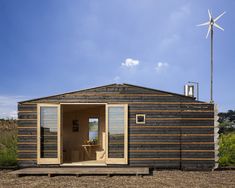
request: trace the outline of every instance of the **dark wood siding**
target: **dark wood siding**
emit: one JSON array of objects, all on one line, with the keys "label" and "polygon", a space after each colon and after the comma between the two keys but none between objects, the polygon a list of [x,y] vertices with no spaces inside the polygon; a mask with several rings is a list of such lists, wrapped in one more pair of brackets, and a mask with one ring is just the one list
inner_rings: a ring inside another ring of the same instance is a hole
[{"label": "dark wood siding", "polygon": [[[122,85],[114,85],[106,86],[88,90],[49,97],[23,103],[19,104],[19,141],[18,145],[19,153],[19,160],[22,164],[25,162],[36,163],[36,121],[37,117],[36,108],[36,103],[106,103],[113,104],[128,103],[128,118],[129,143],[128,147],[129,153],[129,160],[128,164],[131,166],[148,166],[158,168],[172,168],[195,169],[211,169],[215,166],[214,137],[214,105],[196,101],[192,98],[170,93],[138,87],[126,84]],[[135,119],[136,114],[146,114],[146,124],[136,124]],[[21,135],[32,135],[30,136],[20,136]]]},{"label": "dark wood siding", "polygon": [[36,157],[37,145],[36,146],[37,138],[37,105],[35,104],[18,104],[18,146],[17,144],[18,150],[18,162],[20,166],[34,166],[36,165],[36,161],[37,155]]},{"label": "dark wood siding", "polygon": [[[202,169],[210,169],[214,167],[214,112],[212,104],[200,103],[195,101],[195,103],[188,103],[182,99],[177,99],[181,102],[177,104],[169,103],[166,99],[166,104],[153,104],[155,105],[147,104],[129,105],[129,164],[132,166],[151,166],[157,168],[165,168]],[[137,125],[135,122],[135,114],[145,113],[146,117],[146,123],[143,125]]]}]

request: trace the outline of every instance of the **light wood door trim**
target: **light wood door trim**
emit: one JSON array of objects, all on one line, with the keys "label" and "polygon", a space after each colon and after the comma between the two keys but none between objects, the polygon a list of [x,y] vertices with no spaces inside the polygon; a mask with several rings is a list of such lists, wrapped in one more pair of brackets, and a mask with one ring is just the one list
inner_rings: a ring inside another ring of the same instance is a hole
[{"label": "light wood door trim", "polygon": [[[128,164],[128,104],[107,104],[106,107],[106,140],[106,163],[109,164]],[[108,138],[108,132],[109,128],[108,121],[109,116],[108,115],[108,108],[111,107],[123,107],[124,109],[124,158],[109,158],[108,155],[108,143],[109,145]]]},{"label": "light wood door trim", "polygon": [[[61,115],[60,104],[47,104],[49,103],[44,104],[40,103],[41,104],[37,104],[37,164],[60,164],[61,162],[61,124]],[[41,147],[41,141],[40,137],[41,133],[40,128],[40,113],[41,107],[57,107],[57,143],[57,158],[41,158],[40,156],[41,150],[40,145]]]}]

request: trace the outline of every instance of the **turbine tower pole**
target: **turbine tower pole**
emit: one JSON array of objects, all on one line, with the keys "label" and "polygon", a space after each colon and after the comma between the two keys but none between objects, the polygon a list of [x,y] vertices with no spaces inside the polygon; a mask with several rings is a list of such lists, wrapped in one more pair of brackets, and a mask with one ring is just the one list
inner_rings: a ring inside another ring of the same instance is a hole
[{"label": "turbine tower pole", "polygon": [[214,26],[223,31],[225,30],[217,24],[216,21],[217,21],[227,12],[224,12],[218,16],[214,19],[211,14],[210,10],[208,10],[209,19],[210,20],[206,22],[198,25],[196,26],[207,26],[208,24],[208,29],[207,33],[206,38],[208,37],[210,32],[211,32],[211,44],[210,42],[211,46],[211,69],[210,74],[211,72],[210,78],[211,76],[210,85],[210,103],[214,103],[213,98],[213,82],[214,72],[213,67],[214,69],[213,58],[213,36],[214,32],[213,28]]},{"label": "turbine tower pole", "polygon": [[214,75],[213,66],[214,68],[213,63],[213,23],[211,26],[211,84],[210,91],[211,89],[210,94],[211,94],[210,97],[210,103],[214,103],[213,98],[213,73]]}]

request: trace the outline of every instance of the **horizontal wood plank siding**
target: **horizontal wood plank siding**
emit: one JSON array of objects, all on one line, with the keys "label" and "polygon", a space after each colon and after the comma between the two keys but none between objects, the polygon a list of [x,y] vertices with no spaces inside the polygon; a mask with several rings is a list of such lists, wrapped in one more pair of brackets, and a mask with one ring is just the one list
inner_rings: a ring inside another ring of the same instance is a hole
[{"label": "horizontal wood plank siding", "polygon": [[18,150],[17,151],[18,157],[18,161],[19,165],[23,167],[32,166],[36,166],[36,154],[37,148],[36,144],[37,138],[37,122],[36,124],[37,116],[37,105],[35,104],[18,104],[18,138],[18,142],[17,146]]},{"label": "horizontal wood plank siding", "polygon": [[[113,84],[108,86],[100,87],[83,91],[64,94],[40,99],[19,104],[18,109],[19,113],[18,130],[19,135],[18,140],[19,160],[21,164],[35,164],[36,156],[36,130],[37,122],[36,103],[51,103],[55,104],[64,103],[98,103],[119,104],[128,103],[128,130],[129,134],[128,147],[129,151],[128,166],[146,166],[158,168],[211,169],[215,166],[214,155],[214,105],[212,104],[196,101],[192,98],[165,92],[127,85],[117,85]],[[146,114],[145,124],[136,124],[136,114]],[[119,142],[111,144],[113,149],[117,151],[121,148]],[[48,145],[47,150],[54,150],[53,145]]]},{"label": "horizontal wood plank siding", "polygon": [[[206,169],[210,169],[214,167],[214,116],[213,105],[209,104],[185,104],[186,101],[182,101],[178,104],[169,103],[163,104],[146,104],[142,103],[141,105],[133,104],[129,104],[129,133],[130,135],[129,140],[130,144],[129,163],[132,166],[150,166],[158,168],[174,168],[195,169],[199,168]],[[145,125],[137,125],[135,122],[135,114],[139,114],[142,113],[146,115],[146,121]]]}]

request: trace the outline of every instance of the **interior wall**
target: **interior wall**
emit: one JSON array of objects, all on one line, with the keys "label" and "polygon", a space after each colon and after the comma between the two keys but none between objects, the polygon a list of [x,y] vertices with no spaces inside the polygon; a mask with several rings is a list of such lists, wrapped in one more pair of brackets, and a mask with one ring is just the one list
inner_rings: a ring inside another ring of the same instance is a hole
[{"label": "interior wall", "polygon": [[[69,162],[76,162],[81,161],[88,160],[87,156],[82,145],[86,144],[86,142],[89,138],[89,129],[88,122],[89,118],[99,118],[99,145],[102,146],[102,139],[101,135],[105,130],[105,106],[100,106],[85,108],[79,108],[79,105],[73,105],[73,107],[69,108],[71,107],[67,105],[63,107],[63,159],[64,163]],[[79,122],[79,131],[77,132],[73,132],[73,120],[78,120]],[[100,149],[102,148],[98,148],[96,149]]]}]

